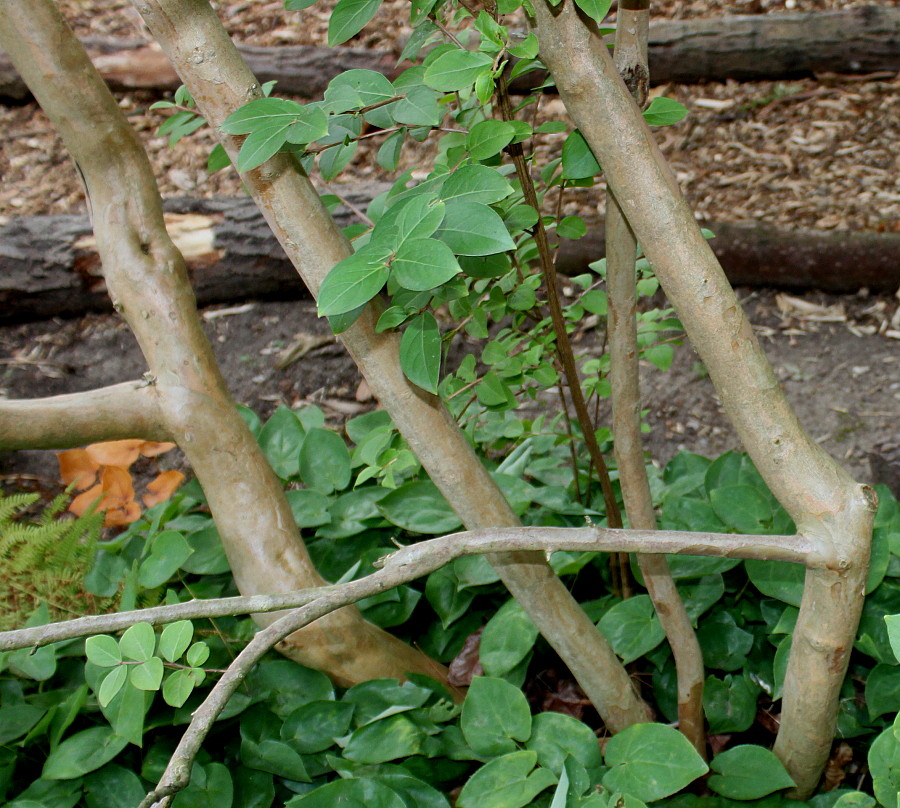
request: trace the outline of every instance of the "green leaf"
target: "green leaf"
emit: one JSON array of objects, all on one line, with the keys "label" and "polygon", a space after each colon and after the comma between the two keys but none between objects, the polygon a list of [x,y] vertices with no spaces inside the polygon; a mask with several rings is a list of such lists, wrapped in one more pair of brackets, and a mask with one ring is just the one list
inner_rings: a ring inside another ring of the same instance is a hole
[{"label": "green leaf", "polygon": [[318,1],[316,0],[285,0],[285,9],[289,11],[298,11],[303,10],[312,6]]},{"label": "green leaf", "polygon": [[166,661],[175,662],[188,648],[193,637],[193,623],[189,620],[183,620],[167,625],[162,631],[159,643],[159,652]]},{"label": "green leaf", "polygon": [[510,599],[491,617],[484,629],[479,650],[479,659],[487,676],[499,677],[509,672],[526,657],[533,647],[539,632],[520,604],[515,599]]},{"label": "green leaf", "polygon": [[537,37],[530,31],[523,41],[508,48],[510,54],[521,59],[533,59],[537,56],[539,48],[539,43]]},{"label": "green leaf", "polygon": [[101,726],[84,730],[70,737],[49,753],[43,768],[42,777],[48,780],[61,780],[74,779],[97,769],[112,760],[128,743],[127,739],[116,735],[109,726]]},{"label": "green leaf", "polygon": [[868,765],[873,779],[874,795],[884,808],[897,808],[897,795],[900,791],[900,741],[896,736],[894,728],[889,726],[874,741],[868,751]]},{"label": "green leaf", "polygon": [[485,204],[497,203],[509,196],[512,192],[512,186],[507,179],[494,168],[482,165],[465,165],[458,169],[447,178],[442,187],[440,193],[441,199],[448,203],[451,199],[458,199]]},{"label": "green leaf", "polygon": [[432,481],[424,480],[401,485],[378,502],[378,509],[387,520],[397,526],[414,533],[441,534],[450,532],[461,526],[460,520]]},{"label": "green leaf", "polygon": [[172,672],[166,679],[163,685],[162,692],[164,701],[172,707],[179,708],[184,705],[194,688],[194,679],[189,670],[180,669]]},{"label": "green leaf", "polygon": [[291,126],[304,109],[302,105],[292,101],[276,98],[262,98],[251,101],[238,109],[223,122],[221,129],[224,133],[234,135],[247,134],[264,129],[279,127],[286,129]]},{"label": "green leaf", "polygon": [[754,635],[738,627],[733,615],[726,611],[718,611],[702,623],[697,632],[697,637],[702,650],[705,664],[709,667],[730,671],[743,667],[746,663],[748,654],[753,645]]},{"label": "green leaf", "polygon": [[351,69],[340,74],[331,80],[324,96],[326,102],[339,90],[350,87],[358,101],[358,107],[370,106],[386,101],[396,96],[395,90],[391,81],[381,73],[372,70],[362,69]]},{"label": "green leaf", "polygon": [[588,771],[596,771],[602,764],[599,744],[596,736],[591,728],[571,716],[555,712],[543,712],[533,717],[532,732],[525,748],[537,752],[539,764],[550,771],[561,771],[567,756],[571,756]]},{"label": "green leaf", "polygon": [[722,796],[730,799],[743,800],[759,799],[779,789],[794,787],[796,784],[789,775],[780,760],[769,750],[760,746],[746,744],[733,747],[717,755],[710,764],[710,768],[717,773],[709,778],[707,782],[711,789]]},{"label": "green leaf", "polygon": [[323,494],[329,494],[337,490],[342,490],[348,486],[352,475],[349,451],[343,439],[336,433],[327,429],[315,428],[308,431],[300,451],[300,475],[308,487]]},{"label": "green leaf", "polygon": [[626,664],[649,652],[663,641],[665,634],[653,607],[649,595],[641,594],[618,603],[606,612],[598,623],[598,627],[609,642],[613,649],[623,660]]},{"label": "green leaf", "polygon": [[765,523],[773,519],[773,509],[766,497],[757,489],[749,485],[733,485],[713,489],[710,493],[710,501],[714,511],[725,524],[740,533],[750,534],[765,532]]},{"label": "green leaf", "polygon": [[186,656],[186,660],[188,665],[195,667],[203,665],[207,660],[210,654],[209,646],[204,641],[197,641],[189,649]]},{"label": "green leaf", "polygon": [[397,792],[371,778],[355,778],[338,780],[328,783],[308,793],[294,797],[285,803],[285,808],[334,808],[338,806],[349,808],[409,808]]},{"label": "green leaf", "polygon": [[472,159],[478,161],[485,160],[497,154],[511,142],[515,136],[516,130],[510,122],[489,119],[475,124],[467,135],[466,144]]},{"label": "green leaf", "polygon": [[728,675],[721,679],[715,676],[708,676],[704,686],[703,700],[704,710],[708,719],[711,733],[741,732],[749,729],[756,717],[759,688],[743,674]]},{"label": "green leaf", "polygon": [[577,180],[590,178],[600,173],[600,166],[580,131],[576,129],[571,132],[564,143],[562,151],[562,160],[563,176],[567,179]]},{"label": "green leaf", "polygon": [[605,747],[605,762],[609,769],[603,778],[603,786],[611,791],[620,791],[633,795],[646,802],[662,799],[681,790],[694,780],[707,772],[708,768],[691,744],[679,731],[670,726],[659,724],[638,724],[627,728],[610,739]]},{"label": "green leaf", "polygon": [[334,692],[332,684],[324,674],[287,660],[275,659],[258,664],[247,681],[256,699],[267,702],[267,707],[283,719],[300,706],[312,701],[334,699]]},{"label": "green leaf", "polygon": [[891,648],[896,658],[900,660],[900,613],[893,615],[885,615],[884,620],[886,625],[888,638]]},{"label": "green leaf", "polygon": [[329,701],[314,701],[300,707],[289,715],[281,729],[281,738],[302,754],[313,754],[322,752],[334,745],[336,739],[347,734],[354,712],[354,704]]},{"label": "green leaf", "polygon": [[440,618],[442,625],[445,629],[467,612],[475,596],[474,592],[459,588],[459,582],[451,567],[443,567],[429,575],[426,582],[425,591],[426,598]]},{"label": "green leaf", "polygon": [[140,778],[133,772],[121,766],[113,764],[107,764],[104,768],[86,775],[84,782],[86,803],[87,808],[134,808],[142,799],[146,792]]},{"label": "green leaf", "polygon": [[221,144],[216,144],[211,151],[208,157],[206,169],[208,174],[213,174],[231,165],[231,160],[229,155]]},{"label": "green leaf", "polygon": [[445,211],[444,203],[439,201],[436,194],[424,193],[400,201],[389,208],[377,223],[372,235],[372,243],[391,251],[398,250],[407,239],[420,239],[430,237],[440,225],[444,217]]},{"label": "green leaf", "polygon": [[298,527],[316,527],[330,523],[329,506],[332,500],[319,492],[308,489],[300,489],[284,492],[289,504],[296,523]]},{"label": "green leaf", "polygon": [[127,667],[123,665],[119,665],[111,670],[106,676],[101,684],[98,694],[98,701],[101,707],[107,707],[126,682],[128,671]]},{"label": "green leaf", "polygon": [[[45,711],[24,702],[6,704],[0,708],[0,746],[6,745],[29,732],[45,715]],[[0,770],[0,784],[2,784],[2,770]],[[0,794],[2,794],[2,788],[0,788]]]},{"label": "green leaf", "polygon": [[424,86],[414,86],[405,92],[405,97],[390,108],[394,120],[399,124],[433,127],[439,126],[447,109],[438,104],[438,93]]},{"label": "green leaf", "polygon": [[501,679],[484,677],[474,677],[463,705],[460,725],[468,745],[479,755],[492,756],[514,751],[517,747],[516,742],[524,742],[531,735],[532,719],[527,700],[520,689]]},{"label": "green leaf", "polygon": [[119,642],[120,649],[123,655],[129,659],[142,662],[152,657],[155,647],[156,637],[153,627],[148,623],[137,623],[126,630]]},{"label": "green leaf", "polygon": [[437,236],[446,243],[456,255],[467,256],[481,256],[513,250],[515,245],[499,215],[487,205],[465,199],[453,199],[447,203],[443,225]]},{"label": "green leaf", "polygon": [[410,321],[403,333],[400,345],[400,364],[405,376],[414,384],[433,394],[437,394],[437,387],[440,376],[441,354],[441,337],[436,318],[429,312],[424,312]]},{"label": "green leaf", "polygon": [[331,47],[342,44],[360,32],[374,16],[381,4],[381,0],[339,0],[332,11],[328,28],[328,45]]},{"label": "green leaf", "polygon": [[85,642],[85,654],[90,661],[100,667],[106,668],[116,666],[122,661],[122,657],[118,642],[113,637],[106,635],[99,635],[88,638]]},{"label": "green leaf", "polygon": [[343,755],[346,759],[361,763],[375,764],[423,753],[426,737],[425,732],[405,714],[398,714],[369,724],[354,731],[351,735],[343,751]]},{"label": "green leaf", "polygon": [[282,479],[286,480],[298,474],[299,470],[299,454],[305,435],[305,431],[296,414],[288,407],[280,405],[270,417],[260,431],[258,439],[259,444],[276,474]]},{"label": "green leaf", "polygon": [[579,216],[571,215],[573,216],[567,216],[560,220],[557,226],[557,234],[560,238],[573,239],[578,239],[583,237],[586,233],[586,225],[583,219]]},{"label": "green leaf", "polygon": [[541,791],[556,783],[556,777],[546,769],[539,768],[533,772],[536,760],[536,753],[529,751],[519,751],[505,755],[489,762],[477,771],[464,785],[457,801],[458,808],[522,808],[530,803]]},{"label": "green leaf", "polygon": [[601,23],[609,11],[611,4],[611,0],[574,0],[580,10],[597,23]]},{"label": "green leaf", "polygon": [[196,574],[215,574],[228,572],[230,568],[217,530],[214,524],[190,534],[186,538],[195,552],[182,565],[182,570]]},{"label": "green leaf", "polygon": [[387,171],[394,171],[397,169],[406,134],[404,130],[400,130],[393,133],[386,139],[379,148],[376,157],[376,161],[380,167]]},{"label": "green leaf", "polygon": [[286,142],[287,127],[276,123],[264,125],[250,133],[241,145],[237,158],[236,165],[238,171],[245,172],[256,168],[276,154]]},{"label": "green leaf", "polygon": [[293,122],[286,131],[286,141],[293,144],[308,144],[328,135],[328,118],[322,107],[308,105],[303,107],[295,116]]},{"label": "green leaf", "polygon": [[156,536],[153,541],[150,555],[141,562],[138,573],[138,583],[146,589],[152,589],[160,586],[168,581],[194,552],[183,535],[178,531],[166,530]]},{"label": "green leaf", "polygon": [[865,683],[865,700],[869,715],[872,720],[886,713],[896,714],[900,709],[900,670],[897,666],[879,663],[868,673]]},{"label": "green leaf", "polygon": [[453,253],[445,243],[431,238],[415,238],[404,241],[397,251],[391,265],[396,280],[403,288],[414,291],[425,291],[441,285],[455,276],[461,271],[458,263]]},{"label": "green leaf", "polygon": [[660,126],[675,123],[683,119],[687,114],[688,110],[676,100],[661,96],[653,99],[647,109],[643,111],[644,118],[648,125],[653,126]]},{"label": "green leaf", "polygon": [[138,665],[129,666],[129,680],[131,684],[139,690],[148,691],[157,691],[161,684],[164,671],[163,661],[158,657],[151,657],[144,662]]},{"label": "green leaf", "polygon": [[463,89],[473,84],[479,75],[490,70],[493,62],[492,58],[487,54],[455,48],[442,54],[429,64],[424,75],[424,83],[433,89],[443,92],[451,92]]},{"label": "green leaf", "polygon": [[362,250],[338,263],[328,274],[323,281],[319,291],[318,310],[320,317],[347,313],[368,302],[379,293],[388,278],[389,272],[384,255],[379,252],[372,253]]},{"label": "green leaf", "polygon": [[768,596],[799,607],[802,598],[805,578],[805,569],[802,565],[776,561],[755,561],[747,560],[745,564],[745,568],[751,581],[758,590]]},{"label": "green leaf", "polygon": [[672,345],[668,344],[660,344],[656,345],[652,345],[643,350],[641,354],[642,358],[652,363],[659,369],[663,371],[668,370],[671,365],[674,358],[674,350]]},{"label": "green leaf", "polygon": [[331,182],[349,163],[354,157],[359,145],[357,140],[349,143],[330,147],[319,154],[317,166],[322,177],[326,182]]}]

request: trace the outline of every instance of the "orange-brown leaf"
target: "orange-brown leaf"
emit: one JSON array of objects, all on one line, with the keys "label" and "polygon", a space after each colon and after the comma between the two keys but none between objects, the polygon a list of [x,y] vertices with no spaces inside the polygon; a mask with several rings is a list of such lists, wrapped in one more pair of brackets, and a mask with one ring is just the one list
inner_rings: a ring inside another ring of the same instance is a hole
[{"label": "orange-brown leaf", "polygon": [[73,449],[65,451],[57,452],[57,456],[60,468],[61,481],[66,485],[74,484],[75,489],[80,491],[86,489],[96,481],[96,475],[100,465],[93,460],[85,449]]},{"label": "orange-brown leaf", "polygon": [[176,448],[176,444],[171,442],[164,442],[144,441],[139,453],[146,457],[154,457]]},{"label": "orange-brown leaf", "polygon": [[[68,508],[68,510],[78,516],[82,516],[92,504],[103,496],[103,489],[102,484],[98,483],[73,499]],[[98,511],[102,509],[102,500],[97,509]]]},{"label": "orange-brown leaf", "polygon": [[166,500],[173,494],[185,479],[184,475],[180,472],[176,470],[171,470],[160,473],[155,479],[148,483],[147,488],[150,493],[144,495],[142,498],[145,507],[149,508]]},{"label": "orange-brown leaf", "polygon": [[109,466],[116,466],[126,470],[138,458],[142,447],[147,442],[139,439],[127,439],[93,444],[88,446],[86,450],[92,459],[100,465]]},{"label": "orange-brown leaf", "polygon": [[106,466],[101,473],[101,483],[104,493],[104,500],[102,504],[104,508],[120,508],[133,501],[135,493],[131,476],[125,469],[117,466]]},{"label": "orange-brown leaf", "polygon": [[106,513],[104,523],[105,527],[123,526],[131,523],[140,518],[141,512],[140,506],[136,501],[131,501],[126,503],[123,507],[110,509]]}]

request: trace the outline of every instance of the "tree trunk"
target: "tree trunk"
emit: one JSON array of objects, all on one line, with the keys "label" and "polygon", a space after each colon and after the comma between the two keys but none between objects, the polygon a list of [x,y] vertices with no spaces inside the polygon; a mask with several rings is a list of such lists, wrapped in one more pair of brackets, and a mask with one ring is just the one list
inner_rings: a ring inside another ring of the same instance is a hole
[{"label": "tree trunk", "polygon": [[536,0],[534,24],[542,57],[555,76],[563,102],[602,166],[611,189],[708,371],[728,416],[767,484],[804,533],[815,537],[827,568],[808,571],[785,680],[781,727],[775,749],[797,785],[794,795],[803,800],[814,790],[827,759],[835,729],[839,694],[847,669],[863,603],[875,502],[872,491],[854,481],[804,430],[786,400],[750,324],[713,253],[702,234],[640,112],[618,74],[604,43],[588,31],[571,2],[554,9],[544,0]]},{"label": "tree trunk", "polygon": [[[377,300],[365,308],[357,321],[339,336],[376,395],[438,488],[468,528],[520,526],[519,520],[441,400],[409,382],[400,368],[398,333],[376,333],[375,325],[382,309]],[[612,732],[648,719],[649,712],[615,653],[539,552],[498,554],[489,559],[506,585],[585,690]],[[182,0],[140,0],[134,4],[174,65],[226,150],[234,159],[243,139],[222,133],[221,124],[232,112],[261,93],[259,85],[209,5]],[[278,154],[258,168],[243,173],[241,178],[314,296],[329,270],[352,253],[350,243],[338,230],[311,183],[291,155]]]},{"label": "tree trunk", "polygon": [[[840,10],[733,16],[713,19],[657,21],[650,25],[649,62],[653,83],[720,81],[729,78],[746,81],[806,76],[819,72],[840,73],[867,73],[885,70],[896,71],[900,55],[900,8],[874,5]],[[346,70],[356,68],[378,70],[392,77],[399,72],[394,53],[356,48],[322,48],[302,46],[265,47],[238,44],[238,49],[261,82],[277,80],[278,92],[310,97],[319,96],[332,78]],[[114,90],[149,89],[171,92],[182,82],[157,46],[137,40],[92,37],[83,41],[96,67]],[[0,97],[23,101],[29,92],[6,56],[0,52]],[[513,92],[528,93],[542,82],[533,71],[512,83]]]},{"label": "tree trunk", "polygon": [[[183,450],[204,489],[238,588],[245,594],[290,590],[324,584],[310,560],[280,483],[230,397],[198,317],[183,257],[165,232],[160,196],[146,154],[120,108],[51,0],[5,0],[0,6],[0,38],[64,140],[84,179],[103,271],[113,303],[133,331],[150,368],[145,385],[153,387],[154,418],[146,425],[134,422],[135,433],[145,428],[167,433]],[[441,676],[442,668],[423,654],[367,622],[356,609],[342,610],[308,628],[283,647],[296,660],[327,672],[337,683],[346,686],[375,677],[401,677],[410,672]],[[110,414],[109,400],[133,402],[142,394],[125,385],[76,397],[83,405],[70,420],[59,400],[4,402],[0,412],[0,438],[17,434],[16,423],[24,418],[56,420],[56,432],[87,426],[82,438],[96,435],[96,424],[83,424],[84,405]],[[52,448],[58,437],[51,428],[35,436],[34,448]],[[264,625],[278,618],[276,614],[256,618]],[[113,417],[112,430],[123,425]]]}]

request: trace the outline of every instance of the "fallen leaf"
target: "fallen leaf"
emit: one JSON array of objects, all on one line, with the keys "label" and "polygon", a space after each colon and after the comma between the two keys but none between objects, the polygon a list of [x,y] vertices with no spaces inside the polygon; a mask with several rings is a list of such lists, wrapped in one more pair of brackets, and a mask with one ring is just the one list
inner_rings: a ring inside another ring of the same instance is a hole
[{"label": "fallen leaf", "polygon": [[92,444],[88,446],[85,450],[94,461],[100,465],[109,467],[113,466],[127,469],[139,456],[142,448],[146,441],[138,439],[130,439]]},{"label": "fallen leaf", "polygon": [[146,508],[150,508],[168,499],[177,489],[185,479],[185,475],[176,470],[170,470],[161,473],[153,480],[147,484],[148,493],[141,498]]},{"label": "fallen leaf", "polygon": [[125,504],[124,507],[111,509],[105,512],[104,527],[111,527],[122,526],[133,523],[139,519],[141,515],[141,510],[140,505],[136,502],[132,501]]},{"label": "fallen leaf", "polygon": [[88,488],[95,482],[99,464],[93,460],[85,449],[74,449],[57,452],[57,456],[60,468],[60,475],[62,482],[66,485],[74,484],[75,489],[81,491]]},{"label": "fallen leaf", "polygon": [[155,457],[176,448],[176,444],[171,442],[164,442],[144,441],[142,446],[140,448],[140,454],[146,457]]}]

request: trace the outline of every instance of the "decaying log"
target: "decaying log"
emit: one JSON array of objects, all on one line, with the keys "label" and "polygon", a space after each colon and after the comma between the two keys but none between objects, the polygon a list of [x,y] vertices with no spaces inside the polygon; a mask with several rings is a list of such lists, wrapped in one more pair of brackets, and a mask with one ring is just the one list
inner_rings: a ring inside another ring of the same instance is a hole
[{"label": "decaying log", "polygon": [[[711,243],[733,284],[854,293],[864,286],[873,292],[894,293],[900,286],[900,234],[839,231],[789,231],[759,223],[709,223],[716,236]],[[298,299],[309,295],[253,203],[248,199],[170,199],[165,205],[168,230],[187,260],[191,279],[200,305],[254,298]],[[0,227],[0,322],[24,321],[110,309],[87,216],[58,215],[14,218]],[[586,238],[563,241],[558,258],[559,271],[576,275],[604,254],[602,223],[590,223]],[[354,206],[365,208],[371,198],[390,186],[376,183],[343,192]],[[342,207],[334,214],[341,227],[354,223],[355,217]]]},{"label": "decaying log", "polygon": [[[657,84],[670,82],[691,83],[723,79],[758,80],[793,77],[821,73],[868,73],[887,70],[896,71],[900,65],[900,7],[871,5],[833,11],[797,12],[760,15],[741,15],[695,20],[658,21],[650,24],[649,59],[652,81]],[[239,44],[239,49],[260,82],[277,80],[278,92],[311,97],[321,95],[331,78],[348,69],[361,68],[377,70],[393,77],[399,71],[394,53],[357,48],[323,48],[300,46],[263,47]],[[83,41],[96,67],[114,90],[145,89],[172,91],[181,83],[158,46],[139,40],[94,38]],[[0,53],[0,98],[23,100],[28,91],[4,54]],[[543,82],[542,74],[530,72],[513,83],[514,91],[526,93]]]}]

